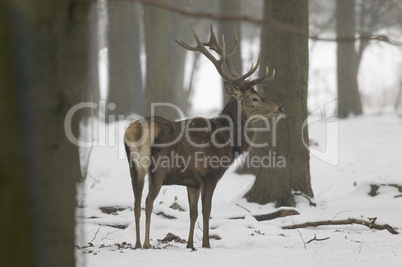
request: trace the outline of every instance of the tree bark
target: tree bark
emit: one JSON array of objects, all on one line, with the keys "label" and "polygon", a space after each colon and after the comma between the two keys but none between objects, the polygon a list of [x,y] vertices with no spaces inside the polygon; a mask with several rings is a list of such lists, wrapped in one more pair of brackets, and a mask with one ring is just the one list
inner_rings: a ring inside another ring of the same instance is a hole
[{"label": "tree bark", "polygon": [[152,103],[165,103],[174,104],[174,92],[171,78],[169,46],[169,43],[174,41],[169,39],[170,27],[170,20],[169,13],[159,8],[151,6],[145,6],[144,22],[145,28],[146,65],[145,115],[155,115],[162,116],[167,119],[173,120],[176,116],[176,112],[172,107],[162,106],[156,107],[154,114],[151,114],[151,107]]},{"label": "tree bark", "polygon": [[13,25],[10,15],[14,9],[5,1],[0,1],[0,45],[0,125],[1,123],[0,131],[1,135],[0,142],[0,209],[2,213],[0,217],[0,266],[34,266],[34,229],[30,210],[32,210],[32,203],[30,199],[29,183],[25,171],[24,156],[23,135],[20,125],[21,116],[18,92],[17,91],[17,78],[12,68],[15,64],[13,56]]},{"label": "tree bark", "polygon": [[[180,46],[176,42],[172,42],[172,40],[185,40],[185,37],[190,35],[190,29],[187,18],[178,14],[173,13],[170,15],[171,23],[171,29],[169,33],[170,64],[172,87],[175,93],[174,96],[175,97],[174,102],[183,112],[184,114],[188,114],[190,110],[189,88],[184,88],[184,79],[186,60],[187,51]],[[185,9],[189,3],[183,3],[183,1],[171,1],[170,0],[171,4],[180,5]]]},{"label": "tree bark", "polygon": [[[99,17],[98,14],[97,5],[91,5],[89,12],[88,25],[89,28],[88,33],[88,74],[87,81],[85,84],[83,94],[83,102],[91,102],[99,104],[100,98],[99,69],[98,62],[100,45],[98,35],[99,37],[98,22]],[[92,114],[96,113],[95,108],[87,108],[82,111],[83,118],[86,125],[90,122]]]},{"label": "tree bark", "polygon": [[[362,106],[360,96],[358,89],[357,75],[358,73],[359,59],[355,49],[355,45],[354,42],[337,42],[337,72],[338,94],[338,116],[341,118],[345,118],[352,114],[358,115],[362,114]],[[347,36],[354,36],[355,34],[356,23],[355,16],[355,0],[340,0],[336,2],[336,29],[338,37]]]},{"label": "tree bark", "polygon": [[[233,50],[235,37],[234,28],[236,28],[239,41],[238,51],[233,63],[236,71],[240,74],[242,73],[242,68],[241,45],[241,25],[240,21],[223,21],[218,24],[218,33],[217,37],[220,43],[221,41],[221,36],[224,35],[225,39],[226,46],[226,50],[229,54]],[[241,2],[238,0],[233,0],[229,1],[225,0],[220,0],[219,3],[220,15],[241,15]],[[224,106],[228,103],[230,99],[230,95],[227,94],[223,86],[222,87],[223,101],[222,106]],[[222,68],[228,73],[229,72],[225,63]]]},{"label": "tree bark", "polygon": [[[72,106],[80,102],[87,66],[87,52],[88,2],[55,1],[43,0],[36,2],[11,0],[6,2],[7,18],[5,31],[11,32],[7,47],[9,53],[6,57],[10,64],[6,67],[7,75],[5,80],[8,84],[5,88],[6,99],[10,99],[10,109],[2,110],[1,117],[9,114],[8,124],[10,128],[2,142],[2,155],[6,160],[6,165],[1,165],[1,175],[5,174],[5,179],[1,178],[1,205],[10,214],[2,214],[2,237],[10,238],[6,248],[2,241],[0,266],[75,266],[75,232],[76,184],[81,175],[78,153],[78,148],[67,139],[64,124],[66,115]],[[72,132],[77,138],[78,134],[79,113],[72,116],[71,128]],[[2,57],[5,50],[1,49]]]},{"label": "tree bark", "polygon": [[[284,108],[287,117],[271,124],[270,133],[258,133],[255,143],[259,144],[268,143],[269,146],[262,148],[252,148],[250,156],[266,157],[270,158],[270,166],[266,167],[260,166],[253,186],[245,196],[248,201],[263,204],[270,202],[275,202],[277,207],[282,206],[295,206],[293,191],[300,191],[310,197],[314,196],[311,185],[309,162],[309,152],[303,144],[308,144],[308,128],[303,124],[307,118],[308,51],[308,40],[264,26],[263,25],[261,43],[262,66],[266,65],[276,70],[276,76],[272,82],[265,84],[261,93],[270,100]],[[264,7],[264,17],[274,19],[283,23],[308,31],[308,0],[291,0],[287,1],[275,0],[266,0]]]},{"label": "tree bark", "polygon": [[144,107],[144,98],[140,57],[140,50],[141,40],[138,13],[136,9],[138,4],[131,1],[108,1],[108,14],[109,18],[108,29],[108,43],[109,65],[109,89],[106,110],[107,111],[105,120],[109,122],[109,116],[114,114],[116,120],[118,115],[122,115],[126,116],[130,114],[135,113],[142,115]]}]

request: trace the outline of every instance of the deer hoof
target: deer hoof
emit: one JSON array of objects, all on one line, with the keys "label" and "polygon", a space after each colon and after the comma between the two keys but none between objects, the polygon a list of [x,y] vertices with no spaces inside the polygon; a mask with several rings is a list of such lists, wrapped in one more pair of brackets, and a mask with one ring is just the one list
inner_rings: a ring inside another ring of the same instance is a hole
[{"label": "deer hoof", "polygon": [[153,247],[147,242],[143,244],[143,249],[149,249]]}]

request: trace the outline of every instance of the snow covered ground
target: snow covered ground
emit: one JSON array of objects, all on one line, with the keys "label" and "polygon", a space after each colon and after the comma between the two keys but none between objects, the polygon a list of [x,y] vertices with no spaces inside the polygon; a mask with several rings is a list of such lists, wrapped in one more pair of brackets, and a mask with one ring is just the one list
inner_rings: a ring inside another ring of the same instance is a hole
[{"label": "snow covered ground", "polygon": [[[294,230],[282,230],[282,226],[312,221],[354,218],[367,220],[368,217],[377,217],[377,224],[389,224],[402,232],[402,197],[397,188],[390,186],[381,186],[374,197],[367,195],[371,190],[370,184],[402,184],[402,119],[392,114],[370,115],[342,120],[335,119],[339,129],[339,164],[333,166],[315,157],[311,156],[311,174],[316,206],[312,208],[306,200],[301,198],[296,208],[300,215],[261,222],[256,221],[251,215],[265,214],[276,210],[272,204],[262,205],[247,202],[242,197],[253,184],[254,177],[236,175],[231,168],[220,181],[214,194],[210,224],[211,228],[210,234],[219,236],[221,240],[211,239],[211,249],[201,249],[202,227],[202,217],[200,213],[195,231],[195,251],[187,250],[184,243],[163,243],[159,242],[170,232],[184,239],[188,238],[189,218],[186,191],[184,187],[177,186],[163,187],[155,203],[151,226],[151,243],[158,249],[144,250],[131,250],[135,240],[135,229],[133,211],[133,197],[128,169],[121,140],[110,139],[114,132],[121,139],[125,125],[108,126],[109,144],[115,142],[115,146],[106,144],[93,148],[89,166],[90,176],[78,193],[82,201],[77,211],[77,262],[92,266],[283,266],[400,266],[402,259],[402,235],[391,235],[387,230],[373,230],[361,225],[324,226]],[[317,142],[320,150],[325,148],[326,125],[324,121],[310,124],[310,139]],[[143,240],[145,215],[143,211],[141,219],[141,236]],[[315,236],[319,239],[330,237],[324,241],[315,241],[305,244]],[[169,208],[174,203],[180,205],[184,211]],[[227,218],[246,215],[245,219],[234,220]],[[167,218],[161,214],[175,217],[175,219]]]}]

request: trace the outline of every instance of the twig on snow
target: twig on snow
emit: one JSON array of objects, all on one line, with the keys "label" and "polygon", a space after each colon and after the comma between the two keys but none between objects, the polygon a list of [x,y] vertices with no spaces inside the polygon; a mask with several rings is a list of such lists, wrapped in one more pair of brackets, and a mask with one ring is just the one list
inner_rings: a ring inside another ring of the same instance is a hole
[{"label": "twig on snow", "polygon": [[324,241],[329,239],[331,237],[322,238],[320,239],[316,238],[316,235],[314,235],[314,238],[308,241],[307,240],[307,244],[308,244],[314,241]]},{"label": "twig on snow", "polygon": [[245,210],[249,213],[251,213],[251,211],[239,204],[236,204],[236,206],[237,206],[244,209]]},{"label": "twig on snow", "polygon": [[108,237],[109,235],[122,230],[119,230],[121,229],[114,231],[110,232],[106,232],[108,233],[100,239],[103,240],[108,239],[109,241]]},{"label": "twig on snow", "polygon": [[98,233],[100,229],[100,227],[99,227],[96,232],[93,238],[90,242],[93,242],[95,240]]},{"label": "twig on snow", "polygon": [[[303,237],[300,231],[299,230],[298,228],[297,230],[302,240],[305,250],[307,250],[307,247]],[[292,217],[291,216],[292,222],[293,220],[294,225],[296,225]]]},{"label": "twig on snow", "polygon": [[199,223],[197,219],[196,223],[197,221],[197,225],[198,227],[201,231],[202,233],[203,231],[203,229],[201,228]]},{"label": "twig on snow", "polygon": [[333,219],[335,219],[339,214],[347,212],[351,212],[353,210],[343,210],[345,211],[341,211],[334,215]]},{"label": "twig on snow", "polygon": [[298,228],[297,230],[302,240],[305,250],[307,250],[307,247],[303,237],[300,231],[299,230]]}]

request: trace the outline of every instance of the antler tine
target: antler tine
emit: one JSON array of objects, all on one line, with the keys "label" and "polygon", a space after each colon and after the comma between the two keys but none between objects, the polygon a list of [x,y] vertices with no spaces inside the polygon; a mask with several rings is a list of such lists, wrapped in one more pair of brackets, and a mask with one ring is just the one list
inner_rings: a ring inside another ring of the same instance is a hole
[{"label": "antler tine", "polygon": [[269,69],[266,65],[266,70],[264,75],[256,79],[250,81],[249,80],[247,84],[251,87],[254,86],[258,84],[262,84],[271,81],[275,76],[275,70],[274,68],[271,76],[269,76]]},{"label": "antler tine", "polygon": [[221,54],[221,58],[222,62],[225,61],[226,61],[227,57],[226,46],[225,42],[224,35],[222,35],[222,43],[221,50],[222,50]]},{"label": "antler tine", "polygon": [[188,50],[193,51],[199,51],[200,46],[201,42],[196,34],[193,26],[191,26],[193,35],[195,40],[197,44],[195,47],[193,47],[187,44],[183,41],[179,41],[175,39],[175,40],[179,45]]},{"label": "antler tine", "polygon": [[191,26],[193,35],[195,40],[197,44],[197,48],[203,47],[202,43],[199,38],[195,31],[193,26]]},{"label": "antler tine", "polygon": [[[199,51],[209,59],[214,65],[218,72],[222,77],[224,79],[230,82],[234,82],[232,77],[225,72],[222,67],[223,62],[225,62],[227,56],[225,46],[224,37],[222,40],[222,48],[217,41],[211,25],[211,37],[209,43],[202,43],[199,38],[195,32],[194,27],[192,27],[193,36],[197,44],[195,47],[190,46],[182,41],[180,42],[176,40],[178,44],[188,50],[193,51]],[[214,50],[222,57],[219,59],[215,58],[215,56],[210,53],[206,47]]]},{"label": "antler tine", "polygon": [[253,74],[258,68],[259,67],[260,59],[260,53],[258,56],[257,63],[255,65],[252,63],[250,70],[246,73],[237,77],[236,76],[235,82],[238,82],[243,81]]},{"label": "antler tine", "polygon": [[213,50],[219,54],[220,56],[222,53],[222,48],[219,44],[216,37],[214,31],[213,32],[212,22],[210,25],[211,36],[210,34],[210,40],[208,42],[204,43],[201,43],[205,46],[207,46],[212,50]]},{"label": "antler tine", "polygon": [[[233,51],[229,54],[227,53],[226,48],[225,40],[222,34],[222,45],[219,44],[217,40],[211,23],[211,33],[210,40],[205,43],[201,42],[195,31],[192,25],[192,30],[194,38],[197,44],[194,48],[182,41],[175,41],[180,45],[186,49],[192,51],[199,51],[209,59],[214,65],[221,77],[227,81],[232,83],[240,88],[245,89],[249,88],[259,83],[265,83],[273,78],[274,74],[268,78],[268,68],[263,76],[251,81],[245,80],[250,76],[256,71],[259,66],[260,62],[260,54],[258,58],[256,65],[252,64],[251,68],[247,73],[243,75],[239,75],[235,70],[232,61],[237,52],[239,42],[236,27],[235,30],[235,43]],[[225,62],[231,74],[225,72],[222,67],[223,62]],[[208,48],[215,51],[220,57],[218,60],[208,49]]]},{"label": "antler tine", "polygon": [[228,54],[231,56],[229,57],[234,57],[237,53],[238,48],[238,44],[239,40],[238,39],[237,29],[234,25],[234,29],[235,41],[234,48],[232,52],[233,53]]},{"label": "antler tine", "polygon": [[237,31],[236,27],[234,27],[235,41],[234,47],[232,52],[231,53],[227,55],[226,62],[228,68],[230,72],[234,78],[238,78],[240,76],[236,71],[233,64],[233,59],[237,53],[238,47],[238,38]]},{"label": "antler tine", "polygon": [[192,30],[193,36],[197,44],[195,47],[193,47],[187,44],[183,41],[180,41],[180,42],[176,40],[177,43],[186,49],[192,51],[197,51],[202,53],[203,54],[218,68],[218,66],[222,64],[223,60],[222,59],[218,60],[206,49],[204,45],[200,40],[194,29],[193,25],[192,28],[191,26]]},{"label": "antler tine", "polygon": [[175,39],[175,40],[179,45],[188,50],[193,51],[197,51],[196,48],[197,47],[192,47],[187,44],[183,41],[179,41]]}]

